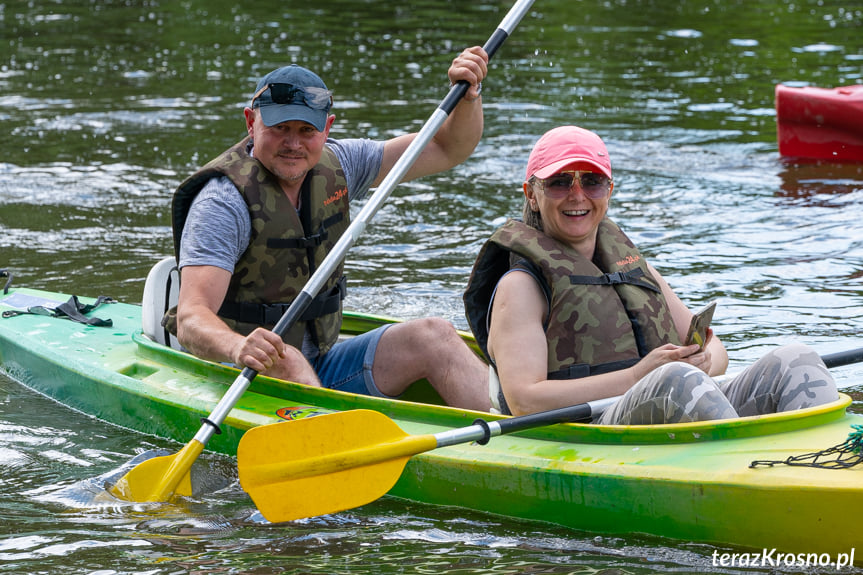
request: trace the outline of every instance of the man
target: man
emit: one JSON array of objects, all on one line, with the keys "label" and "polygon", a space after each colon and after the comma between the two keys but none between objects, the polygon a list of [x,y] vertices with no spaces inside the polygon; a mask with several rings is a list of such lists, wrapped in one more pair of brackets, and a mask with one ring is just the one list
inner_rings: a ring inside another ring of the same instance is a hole
[{"label": "man", "polygon": [[[417,134],[409,134],[381,142],[364,139],[335,140],[328,137],[336,116],[329,113],[333,100],[323,81],[310,70],[294,65],[278,68],[260,80],[245,114],[248,137],[215,159],[180,185],[174,197],[173,216],[175,248],[182,279],[174,329],[181,344],[199,357],[245,366],[272,377],[363,394],[397,398],[413,381],[426,378],[449,405],[488,411],[487,368],[460,338],[450,323],[438,317],[414,320],[382,328],[337,344],[345,284],[341,264],[296,326],[281,338],[270,330],[348,226],[350,200],[364,198],[369,188],[379,185]],[[455,58],[448,72],[450,82],[468,81],[470,89],[404,177],[408,180],[447,170],[469,158],[484,130],[479,86],[487,73],[488,56],[481,47],[472,47]]]}]

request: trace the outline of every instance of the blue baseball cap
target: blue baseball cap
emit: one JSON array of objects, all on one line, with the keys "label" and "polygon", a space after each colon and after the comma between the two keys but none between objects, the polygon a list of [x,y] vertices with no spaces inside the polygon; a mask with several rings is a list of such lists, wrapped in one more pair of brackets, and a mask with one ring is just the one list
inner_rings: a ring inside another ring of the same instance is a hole
[{"label": "blue baseball cap", "polygon": [[324,131],[328,114],[332,104],[331,94],[320,77],[306,68],[294,64],[273,70],[258,82],[250,107],[260,109],[263,122],[267,126],[273,126],[286,121],[297,120],[309,123],[319,131]]}]

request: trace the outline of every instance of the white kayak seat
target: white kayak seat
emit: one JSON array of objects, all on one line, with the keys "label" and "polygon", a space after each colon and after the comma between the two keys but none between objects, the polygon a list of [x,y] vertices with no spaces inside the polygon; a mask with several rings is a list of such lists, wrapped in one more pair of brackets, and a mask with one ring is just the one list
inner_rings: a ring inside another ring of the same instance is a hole
[{"label": "white kayak seat", "polygon": [[501,388],[499,378],[495,369],[492,365],[489,365],[489,397],[491,404],[490,413],[495,414],[502,414],[500,402],[500,396]]},{"label": "white kayak seat", "polygon": [[162,319],[166,311],[177,304],[179,295],[180,277],[175,258],[171,256],[163,259],[154,265],[148,274],[145,283],[142,302],[142,330],[145,336],[152,340],[175,349],[181,350],[182,348],[175,336],[171,335],[162,325]]}]

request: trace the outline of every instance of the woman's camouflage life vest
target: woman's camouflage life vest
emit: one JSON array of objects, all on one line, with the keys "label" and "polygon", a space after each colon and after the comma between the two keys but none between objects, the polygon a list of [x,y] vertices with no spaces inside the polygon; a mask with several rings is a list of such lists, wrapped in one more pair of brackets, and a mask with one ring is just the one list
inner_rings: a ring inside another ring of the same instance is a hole
[{"label": "woman's camouflage life vest", "polygon": [[489,306],[495,288],[501,276],[513,267],[535,270],[550,301],[546,330],[548,350],[548,379],[570,379],[622,369],[634,364],[651,350],[666,343],[680,343],[669,309],[659,287],[638,250],[616,224],[605,218],[598,228],[594,261],[589,261],[573,249],[520,221],[510,220],[495,232],[483,247],[474,266],[464,298],[468,322],[485,356],[491,361],[487,351]]},{"label": "woman's camouflage life vest", "polygon": [[[275,176],[248,154],[252,143],[246,138],[210,162],[184,182],[175,193],[172,209],[175,254],[179,260],[180,240],[188,211],[193,199],[210,178],[226,175],[241,192],[251,214],[252,230],[249,246],[236,264],[224,302],[218,314],[234,331],[245,334],[260,326],[272,328],[299,293],[349,225],[350,217],[347,184],[341,165],[333,152],[325,146],[320,162],[306,175],[301,192],[301,208],[298,212],[279,185]],[[342,319],[342,302],[345,292],[345,279],[341,262],[300,320],[282,337],[285,342],[300,349],[307,328],[321,355],[329,350],[338,338]]]}]

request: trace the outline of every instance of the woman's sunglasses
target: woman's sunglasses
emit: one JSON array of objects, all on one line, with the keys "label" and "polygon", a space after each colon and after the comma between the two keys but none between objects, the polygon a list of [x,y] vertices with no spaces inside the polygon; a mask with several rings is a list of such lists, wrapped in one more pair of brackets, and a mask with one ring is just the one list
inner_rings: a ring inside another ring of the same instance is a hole
[{"label": "woman's sunglasses", "polygon": [[540,185],[544,194],[551,199],[561,199],[567,196],[573,188],[576,182],[589,199],[601,199],[607,197],[611,189],[612,179],[600,173],[585,171],[564,171],[543,179],[536,178],[533,180]]}]

